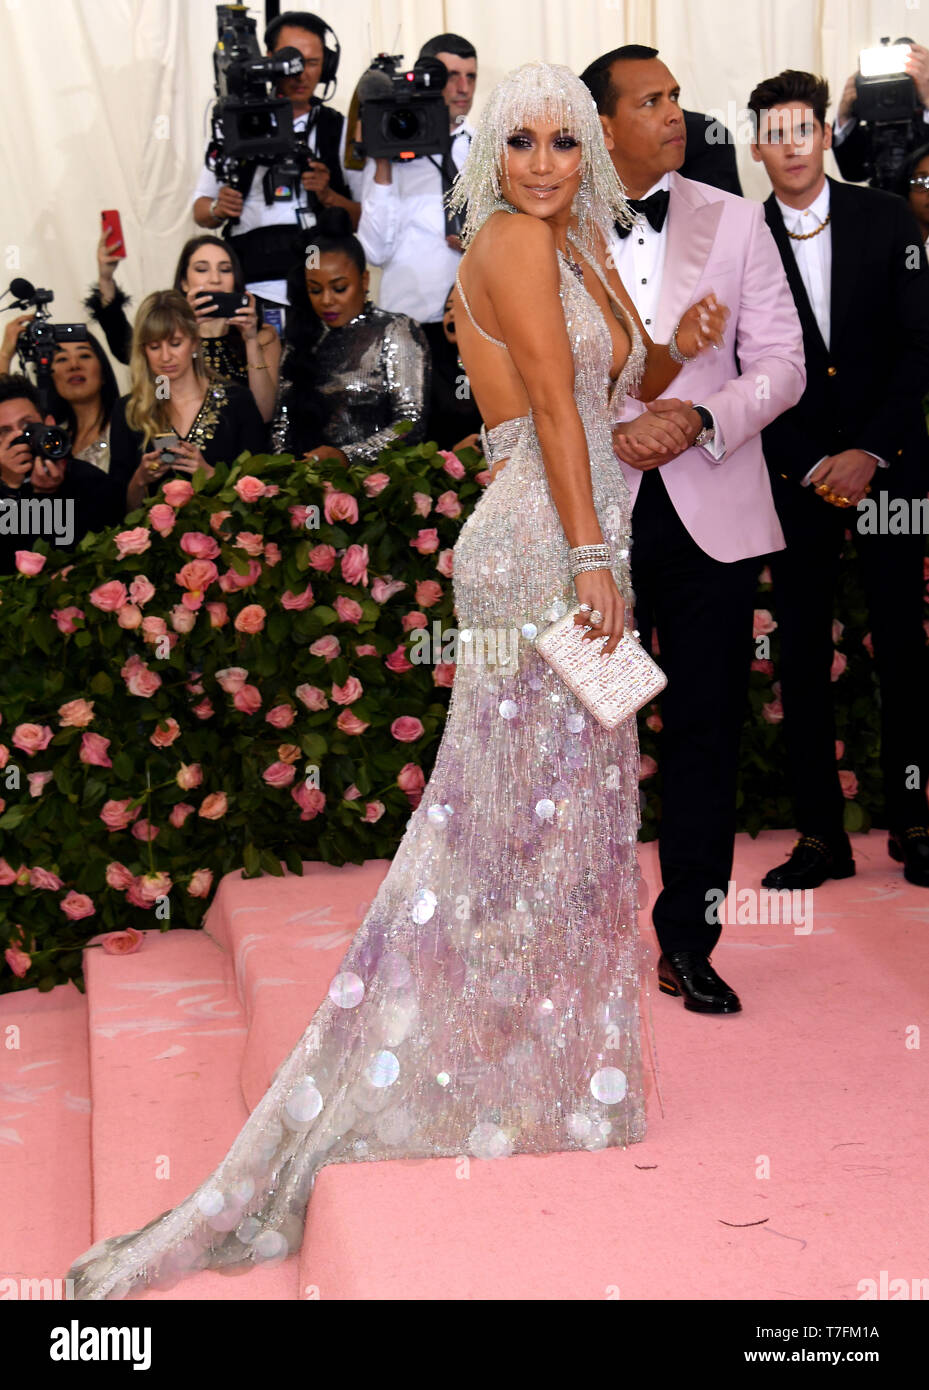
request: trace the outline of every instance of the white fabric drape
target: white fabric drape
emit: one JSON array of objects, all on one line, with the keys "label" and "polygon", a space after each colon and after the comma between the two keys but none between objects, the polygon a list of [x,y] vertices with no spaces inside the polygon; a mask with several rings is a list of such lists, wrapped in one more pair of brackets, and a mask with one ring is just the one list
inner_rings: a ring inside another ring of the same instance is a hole
[{"label": "white fabric drape", "polygon": [[[95,250],[101,209],[120,209],[128,256],[117,277],[137,303],[146,292],[169,284],[181,243],[196,231],[189,208],[206,140],[216,25],[214,0],[0,0],[0,89],[4,94],[4,131],[0,161],[0,283],[18,274],[55,291],[54,317],[62,321],[84,318],[81,301],[96,273]],[[475,117],[494,83],[511,67],[535,57],[562,62],[579,72],[596,55],[630,41],[654,45],[682,83],[684,104],[691,109],[716,109],[734,126],[754,83],[789,66],[824,73],[836,102],[861,47],[904,32],[929,42],[918,0],[742,0],[470,0],[316,0],[312,7],[335,28],[343,48],[335,106],[346,111],[358,76],[376,52],[403,53],[410,64],[426,38],[446,30],[466,35],[478,49],[479,75]],[[742,140],[737,153],[745,193],[756,198],[767,196],[767,182]],[[263,30],[263,4],[252,9]]]}]

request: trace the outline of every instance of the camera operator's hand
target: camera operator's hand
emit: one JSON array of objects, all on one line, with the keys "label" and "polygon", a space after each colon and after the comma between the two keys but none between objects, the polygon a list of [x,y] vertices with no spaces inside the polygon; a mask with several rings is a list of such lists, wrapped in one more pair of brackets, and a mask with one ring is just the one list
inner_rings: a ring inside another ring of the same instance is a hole
[{"label": "camera operator's hand", "polygon": [[30,477],[34,491],[43,493],[55,491],[61,484],[64,479],[66,470],[66,459],[53,460],[41,457],[37,457]]},{"label": "camera operator's hand", "polygon": [[0,345],[0,374],[8,374],[19,336],[28,323],[34,319],[35,313],[20,314],[8,322],[5,327]]},{"label": "camera operator's hand", "polygon": [[914,81],[920,101],[924,107],[929,107],[929,49],[919,44],[913,43],[905,63],[905,70]]},{"label": "camera operator's hand", "polygon": [[239,217],[242,211],[244,202],[242,193],[228,185],[222,185],[215,201],[215,215],[223,220]]},{"label": "camera operator's hand", "polygon": [[304,190],[315,193],[323,205],[327,207],[331,195],[330,182],[330,173],[328,167],[320,161],[314,160],[309,167],[301,176],[301,184]]},{"label": "camera operator's hand", "polygon": [[854,118],[854,108],[857,101],[857,95],[856,74],[852,74],[847,80],[838,107],[836,121],[836,125],[843,125]]},{"label": "camera operator's hand", "polygon": [[228,321],[229,325],[238,328],[246,341],[254,341],[258,336],[258,330],[257,312],[254,295],[246,290],[249,302],[247,307],[241,308]]},{"label": "camera operator's hand", "polygon": [[107,305],[113,300],[115,293],[115,282],[114,277],[115,269],[121,258],[111,255],[112,250],[121,249],[123,244],[119,238],[108,248],[106,233],[102,233],[97,245],[98,280],[102,304]]}]

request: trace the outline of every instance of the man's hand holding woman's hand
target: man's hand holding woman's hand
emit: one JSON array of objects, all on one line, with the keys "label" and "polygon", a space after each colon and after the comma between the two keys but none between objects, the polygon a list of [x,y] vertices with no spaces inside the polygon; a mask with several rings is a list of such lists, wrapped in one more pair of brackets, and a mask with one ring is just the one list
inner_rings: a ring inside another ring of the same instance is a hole
[{"label": "man's hand holding woman's hand", "polygon": [[613,426],[614,453],[625,463],[643,471],[659,466],[682,453],[691,446],[700,426],[694,429],[692,422],[692,401],[667,398],[647,403],[646,411],[633,420]]}]

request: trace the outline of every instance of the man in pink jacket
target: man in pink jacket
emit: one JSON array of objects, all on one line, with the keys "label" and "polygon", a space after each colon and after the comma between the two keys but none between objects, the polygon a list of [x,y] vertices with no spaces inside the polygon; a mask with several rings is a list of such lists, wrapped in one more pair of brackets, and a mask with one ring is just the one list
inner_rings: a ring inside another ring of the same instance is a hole
[{"label": "man in pink jacket", "polygon": [[730,311],[723,347],[685,362],[674,383],[675,397],[645,405],[629,399],[616,423],[613,441],[633,498],[632,572],[637,624],[646,641],[655,633],[669,685],[662,696],[660,860],[663,886],[652,912],[661,952],[658,968],[660,988],[698,1012],[733,1013],[742,1008],[737,995],[714,971],[709,957],[720,936],[717,906],[725,898],[733,864],[738,754],[752,650],[752,611],[762,557],[785,547],[761,446],[760,430],[801,398],[806,380],[801,326],[781,261],[760,205],[679,176],[687,141],[677,82],[654,49],[631,44],[597,60],[581,75],[595,99],[616,171],[639,216],[631,231],[617,229],[610,249],[613,265],[652,340],[673,343],[677,322],[689,306],[711,291]]}]

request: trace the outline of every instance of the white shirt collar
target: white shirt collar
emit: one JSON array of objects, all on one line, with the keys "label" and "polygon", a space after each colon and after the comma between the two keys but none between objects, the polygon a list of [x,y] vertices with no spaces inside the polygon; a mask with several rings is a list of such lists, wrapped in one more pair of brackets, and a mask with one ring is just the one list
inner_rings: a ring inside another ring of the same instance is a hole
[{"label": "white shirt collar", "polygon": [[[809,226],[814,219],[820,224],[824,223],[829,212],[830,202],[830,186],[827,178],[822,190],[813,203],[809,205],[807,209],[797,209],[788,206],[775,196],[786,226],[791,230],[803,229],[804,224]],[[809,213],[809,218],[804,214]]]},{"label": "white shirt collar", "polygon": [[662,176],[643,196],[643,200],[646,198],[659,191],[670,191],[670,172],[665,172]]},{"label": "white shirt collar", "polygon": [[451,133],[452,140],[463,134],[467,134],[470,139],[473,139],[475,128],[466,117]]}]

